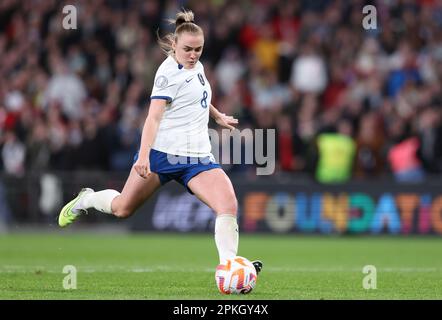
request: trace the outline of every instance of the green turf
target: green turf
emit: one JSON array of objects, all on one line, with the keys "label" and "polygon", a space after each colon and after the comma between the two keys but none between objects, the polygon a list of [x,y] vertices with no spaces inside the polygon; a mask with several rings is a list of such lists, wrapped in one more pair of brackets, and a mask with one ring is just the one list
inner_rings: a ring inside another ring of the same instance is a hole
[{"label": "green turf", "polygon": [[[214,273],[217,262],[217,253],[212,235],[166,234],[126,235],[100,235],[65,233],[52,234],[12,234],[0,236],[0,299],[213,299],[438,299],[442,299],[442,238],[430,237],[334,237],[251,235],[241,235],[239,254],[251,259],[259,258],[264,261],[264,269],[258,280],[257,286],[251,294],[243,296],[223,296],[216,291]],[[362,285],[365,275],[361,269],[366,265],[374,265],[377,269],[377,289],[365,290]],[[63,289],[63,278],[68,275],[62,272],[65,265],[74,265],[77,270],[77,290],[67,290]]]}]

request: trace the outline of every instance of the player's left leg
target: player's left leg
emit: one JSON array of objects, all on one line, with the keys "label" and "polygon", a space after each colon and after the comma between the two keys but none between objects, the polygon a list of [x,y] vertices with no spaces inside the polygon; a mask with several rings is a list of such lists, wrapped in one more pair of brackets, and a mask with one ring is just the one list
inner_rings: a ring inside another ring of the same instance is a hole
[{"label": "player's left leg", "polygon": [[96,192],[88,187],[81,190],[77,197],[64,206],[60,213],[58,222],[61,227],[66,227],[75,221],[81,214],[86,213],[88,209],[93,208],[100,212],[111,214],[121,218],[125,218],[131,215],[139,207],[161,186],[159,175],[153,172],[146,178],[141,178],[132,166],[129,176],[121,193],[115,190],[109,189]]},{"label": "player's left leg", "polygon": [[220,263],[225,263],[226,260],[237,256],[238,244],[237,206],[237,201],[233,186],[229,178],[222,169],[217,168],[201,172],[195,176],[188,182],[187,186],[195,195],[199,199],[213,209],[217,215],[215,225],[215,240],[219,255]]}]

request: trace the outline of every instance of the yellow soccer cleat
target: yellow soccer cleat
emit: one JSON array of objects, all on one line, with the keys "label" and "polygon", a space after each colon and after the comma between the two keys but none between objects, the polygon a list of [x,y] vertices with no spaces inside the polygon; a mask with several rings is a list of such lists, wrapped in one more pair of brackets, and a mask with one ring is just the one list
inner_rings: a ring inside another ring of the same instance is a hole
[{"label": "yellow soccer cleat", "polygon": [[[72,200],[67,204],[63,207],[59,215],[58,222],[59,226],[61,227],[65,227],[70,224],[76,220],[78,216],[80,216],[81,212],[75,212],[72,210],[76,204],[80,201],[82,197],[86,194],[94,192],[94,190],[89,188],[83,188],[79,193],[76,198]],[[87,213],[87,209],[77,209],[86,213]]]}]

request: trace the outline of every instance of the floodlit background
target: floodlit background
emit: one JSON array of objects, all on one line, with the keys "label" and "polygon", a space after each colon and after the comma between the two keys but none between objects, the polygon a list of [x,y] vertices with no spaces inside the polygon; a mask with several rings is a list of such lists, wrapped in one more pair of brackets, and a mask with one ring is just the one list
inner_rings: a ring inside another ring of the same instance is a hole
[{"label": "floodlit background", "polygon": [[[163,238],[178,237],[169,250],[183,253],[184,270],[196,277],[200,271],[210,282],[217,259],[213,237],[214,213],[174,182],[168,184],[126,221],[92,211],[68,229],[60,230],[57,225],[58,211],[83,187],[121,190],[137,152],[156,70],[165,58],[156,41],[158,36],[174,30],[166,21],[183,8],[191,9],[206,35],[202,61],[213,91],[213,103],[220,111],[239,118],[239,129],[276,129],[274,148],[275,173],[258,177],[255,169],[263,164],[220,162],[233,182],[238,197],[242,255],[266,259],[267,273],[256,298],[347,298],[339,287],[347,272],[352,273],[349,298],[416,298],[416,291],[404,286],[394,291],[368,295],[361,289],[363,265],[375,264],[391,276],[412,274],[425,298],[440,298],[442,263],[435,251],[442,233],[442,115],[442,0],[326,1],[283,1],[271,0],[249,1],[116,1],[1,0],[0,4],[0,235],[0,277],[6,277],[0,290],[0,297],[53,298],[34,279],[15,281],[13,275],[48,274],[53,288],[61,285],[63,264],[72,264],[97,273],[109,262],[109,272],[119,273],[167,271],[174,259],[155,251],[151,256],[140,247],[123,266],[118,251],[108,251],[109,238],[91,238],[97,251],[89,252],[87,241],[72,249],[70,239],[83,239],[83,232],[104,233],[132,246],[131,235],[137,231],[137,237],[152,233],[144,241],[161,245]],[[271,295],[282,282],[285,271],[303,290],[281,289],[281,295]],[[64,29],[63,23],[70,11],[62,12],[67,4],[76,8],[76,29]],[[95,295],[78,295],[82,298],[153,297],[122,292],[107,297],[104,291]],[[328,293],[321,293],[320,279],[339,274]],[[187,289],[191,298],[218,296],[211,281],[207,291],[192,297],[192,285]],[[253,150],[253,139],[242,138],[240,151]],[[180,291],[166,292],[162,297],[160,284],[156,298],[180,297]],[[357,235],[365,238],[361,248],[348,250]],[[206,256],[192,269],[193,257],[203,252]],[[21,296],[31,282],[38,293]],[[267,139],[262,140],[264,151],[272,150]],[[101,250],[106,251],[102,260],[93,258]],[[150,257],[160,260],[149,270]],[[185,245],[178,239],[197,239]],[[278,273],[280,283],[270,284]],[[388,247],[390,251],[378,255],[380,249]],[[403,258],[391,259],[393,254],[403,254]],[[70,298],[64,292],[54,298]],[[390,278],[391,286],[401,280]],[[129,286],[134,280],[121,280]],[[118,282],[113,289],[125,286]]]}]

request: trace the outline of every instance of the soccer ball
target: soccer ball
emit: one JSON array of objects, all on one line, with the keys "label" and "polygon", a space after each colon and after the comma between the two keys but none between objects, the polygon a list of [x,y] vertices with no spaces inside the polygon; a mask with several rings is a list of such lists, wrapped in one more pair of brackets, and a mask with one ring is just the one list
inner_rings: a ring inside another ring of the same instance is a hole
[{"label": "soccer ball", "polygon": [[227,260],[226,264],[221,264],[216,267],[215,279],[218,290],[223,294],[243,294],[250,293],[256,285],[257,277],[257,273],[252,263],[247,259],[237,255],[235,258]]}]

